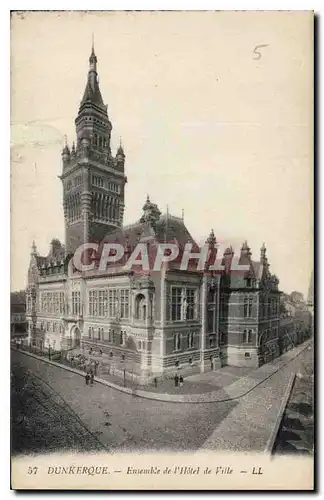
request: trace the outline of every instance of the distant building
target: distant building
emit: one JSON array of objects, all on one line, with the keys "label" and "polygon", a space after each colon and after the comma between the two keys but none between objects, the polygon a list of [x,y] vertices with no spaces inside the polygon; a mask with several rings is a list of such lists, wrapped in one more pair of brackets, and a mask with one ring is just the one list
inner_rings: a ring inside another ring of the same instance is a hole
[{"label": "distant building", "polygon": [[11,312],[10,316],[11,320],[11,339],[16,340],[20,338],[26,338],[28,334],[27,333],[26,307],[26,296],[25,291],[11,293]]},{"label": "distant building", "polygon": [[302,293],[297,291],[293,291],[290,295],[291,301],[294,303],[304,303],[304,297]]},{"label": "distant building", "polygon": [[312,335],[313,331],[313,327],[312,316],[306,304],[299,299],[302,294],[295,292],[292,294],[281,294],[280,316],[279,325],[280,325],[279,346],[280,353],[285,351],[304,341]]}]

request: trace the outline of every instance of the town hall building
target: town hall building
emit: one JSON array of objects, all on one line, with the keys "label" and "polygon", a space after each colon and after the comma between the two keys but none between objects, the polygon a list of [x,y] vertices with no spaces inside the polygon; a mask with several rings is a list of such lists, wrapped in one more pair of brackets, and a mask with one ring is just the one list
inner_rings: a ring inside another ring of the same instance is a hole
[{"label": "town hall building", "polygon": [[[244,272],[233,272],[231,266],[234,256],[233,248],[228,248],[220,258],[224,269],[220,272],[209,271],[208,263],[203,271],[198,270],[194,262],[184,271],[177,261],[165,263],[159,271],[138,272],[125,266],[126,260],[138,243],[145,242],[151,255],[160,243],[176,243],[182,251],[187,243],[191,243],[194,251],[199,252],[199,247],[184,224],[184,220],[168,213],[162,214],[156,204],[147,197],[141,219],[127,226],[123,226],[126,178],[125,171],[125,154],[121,144],[114,156],[110,146],[112,127],[98,84],[97,58],[92,47],[86,86],[75,122],[77,139],[70,149],[66,143],[62,152],[62,173],[63,205],[65,224],[65,244],[53,238],[48,256],[40,256],[33,242],[28,273],[26,315],[28,326],[28,339],[31,344],[57,351],[76,349],[100,351],[109,365],[114,366],[116,374],[131,373],[134,380],[144,384],[155,378],[169,376],[179,369],[184,373],[212,370],[228,365],[257,367],[279,355],[279,298],[278,279],[270,272],[265,245],[260,249],[260,257],[256,262],[246,241],[243,244],[237,261],[248,269]],[[117,242],[123,246],[125,253],[121,261],[102,270],[96,269],[85,273],[75,268],[72,258],[77,248],[88,242],[102,244],[106,242]],[[217,256],[217,242],[213,229],[206,239],[210,252]]]}]

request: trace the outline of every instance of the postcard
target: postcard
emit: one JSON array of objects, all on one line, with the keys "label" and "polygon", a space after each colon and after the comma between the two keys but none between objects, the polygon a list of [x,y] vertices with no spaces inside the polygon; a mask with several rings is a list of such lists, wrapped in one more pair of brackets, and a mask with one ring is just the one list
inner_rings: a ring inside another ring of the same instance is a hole
[{"label": "postcard", "polygon": [[312,11],[12,11],[11,18],[11,487],[16,490],[312,490],[314,486],[314,364],[313,155],[313,46],[314,16]]}]

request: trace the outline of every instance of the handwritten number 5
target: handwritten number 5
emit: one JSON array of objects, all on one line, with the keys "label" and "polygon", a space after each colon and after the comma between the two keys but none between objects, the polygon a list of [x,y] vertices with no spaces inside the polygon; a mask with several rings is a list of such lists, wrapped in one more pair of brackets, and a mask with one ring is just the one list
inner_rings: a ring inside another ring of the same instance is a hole
[{"label": "handwritten number 5", "polygon": [[253,57],[254,60],[258,60],[260,59],[262,55],[260,51],[256,50],[259,49],[269,46],[266,44],[261,44],[263,45],[258,45],[254,48],[253,53],[256,54],[257,57]]}]

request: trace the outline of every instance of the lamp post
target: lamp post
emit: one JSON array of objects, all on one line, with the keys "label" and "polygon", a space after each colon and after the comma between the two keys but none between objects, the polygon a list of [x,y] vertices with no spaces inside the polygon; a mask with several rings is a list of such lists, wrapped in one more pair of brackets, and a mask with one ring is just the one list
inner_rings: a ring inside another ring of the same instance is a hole
[{"label": "lamp post", "polygon": [[125,363],[125,356],[126,355],[122,354],[122,358],[123,374],[123,385],[125,388],[126,384],[126,371],[124,363]]}]

